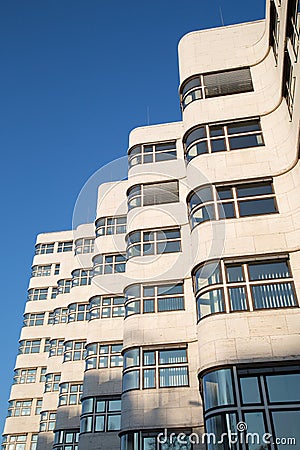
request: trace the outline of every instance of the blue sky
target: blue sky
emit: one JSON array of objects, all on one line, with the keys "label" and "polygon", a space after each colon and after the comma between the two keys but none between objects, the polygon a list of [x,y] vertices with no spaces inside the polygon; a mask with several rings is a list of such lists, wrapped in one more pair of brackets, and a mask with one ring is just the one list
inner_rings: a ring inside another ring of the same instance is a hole
[{"label": "blue sky", "polygon": [[147,109],[149,113],[150,124],[181,120],[178,93],[177,42],[187,32],[221,25],[220,11],[221,7],[225,25],[264,18],[264,0],[245,2],[234,0],[173,0],[129,1],[79,0],[12,0],[0,3],[0,126],[2,214],[1,229],[3,255],[1,275],[2,312],[0,316],[1,347],[0,432],[3,427],[22,319],[36,234],[71,228],[73,208],[77,197],[86,180],[103,165],[126,154],[129,130],[147,123]]}]

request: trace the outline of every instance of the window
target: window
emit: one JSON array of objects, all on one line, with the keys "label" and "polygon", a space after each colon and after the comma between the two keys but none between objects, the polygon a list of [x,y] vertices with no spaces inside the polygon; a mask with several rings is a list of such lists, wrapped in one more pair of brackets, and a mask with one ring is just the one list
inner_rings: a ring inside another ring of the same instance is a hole
[{"label": "window", "polygon": [[136,185],[128,189],[127,194],[128,207],[128,211],[134,208],[138,207],[154,205],[170,203],[179,202],[179,185],[177,179],[176,181],[157,183],[152,183],[146,184]]},{"label": "window", "polygon": [[61,450],[78,450],[79,432],[79,430],[75,430],[74,429],[70,430],[66,430],[56,431],[54,434],[54,449]]},{"label": "window", "polygon": [[299,15],[300,11],[300,4],[299,0],[289,0],[287,10],[287,18],[286,33],[286,37],[290,39],[295,56],[297,61],[298,54],[299,48],[300,24],[300,19]]},{"label": "window", "polygon": [[50,340],[49,357],[58,356],[62,355],[64,350],[64,345],[63,347],[64,341],[64,339],[52,339]]},{"label": "window", "polygon": [[279,37],[280,23],[278,14],[277,9],[273,0],[271,0],[270,5],[270,23],[269,42],[271,47],[272,47],[274,54],[276,62],[277,62],[278,58],[278,51]]},{"label": "window", "polygon": [[57,297],[58,293],[58,288],[56,287],[52,287],[51,298],[51,299],[55,299]]},{"label": "window", "polygon": [[[246,432],[258,434],[256,442],[263,442],[262,438],[265,433],[269,433],[275,445],[276,450],[283,450],[284,446],[275,444],[276,438],[289,437],[294,438],[296,443],[300,438],[299,426],[300,414],[300,366],[272,366],[264,367],[260,366],[254,367],[241,366],[236,368],[225,368],[207,373],[201,378],[204,402],[205,428],[207,433],[214,433],[218,439],[223,433],[230,434],[227,432],[237,433],[237,422],[241,421],[246,423]],[[256,445],[251,445],[251,450],[262,448]],[[216,447],[210,444],[207,449],[211,450]],[[225,443],[225,448],[229,448]]]},{"label": "window", "polygon": [[174,228],[172,229],[149,230],[145,231],[135,231],[131,233],[127,236],[127,255],[128,259],[136,256],[140,256],[153,255],[166,253],[181,252],[181,241],[180,228]]},{"label": "window", "polygon": [[74,303],[69,305],[68,310],[68,323],[70,323],[76,321],[84,321],[89,320],[89,304],[87,303],[82,304],[78,303]]},{"label": "window", "polygon": [[48,290],[48,288],[35,288],[33,289],[29,289],[28,292],[27,300],[30,301],[34,301],[47,300]]},{"label": "window", "polygon": [[136,348],[124,352],[124,359],[123,384],[123,392],[134,389],[151,389],[169,387],[183,387],[189,385],[187,358],[187,348],[172,348],[161,350],[156,350]]},{"label": "window", "polygon": [[64,353],[63,362],[84,360],[85,358],[85,347],[86,341],[68,341],[64,343]]},{"label": "window", "polygon": [[261,182],[243,183],[233,186],[221,185],[223,186],[209,185],[197,189],[190,194],[188,198],[188,203],[190,215],[190,222],[192,228],[201,223],[212,220],[217,220],[275,213],[277,212],[277,208],[272,181],[263,181]]},{"label": "window", "polygon": [[225,71],[194,76],[185,81],[181,88],[181,105],[183,110],[189,104],[194,101],[214,97],[249,92],[253,91],[253,87],[250,70],[249,68],[241,68],[237,69],[233,69]]},{"label": "window", "polygon": [[112,398],[90,397],[92,398],[87,398],[82,401],[82,414],[80,420],[80,433],[86,433],[119,431],[121,426],[121,397]]},{"label": "window", "polygon": [[60,254],[60,252],[68,252],[73,251],[73,241],[67,241],[63,242],[59,242],[58,244],[58,248],[57,250]]},{"label": "window", "polygon": [[29,314],[25,314],[24,316],[24,320],[23,322],[25,327],[28,326],[42,326],[44,323],[44,318],[45,314],[43,313],[33,313]]},{"label": "window", "polygon": [[[192,450],[192,445],[188,439],[183,436],[192,436],[192,429],[169,429],[149,430],[141,432],[131,431],[122,434],[121,439],[121,450],[166,450],[170,449],[183,450]],[[163,444],[159,443],[158,438],[160,434]]]},{"label": "window", "polygon": [[37,448],[38,434],[33,434],[31,435],[30,450],[36,450]]},{"label": "window", "polygon": [[26,446],[26,444],[27,434],[19,435],[21,434],[17,435],[4,435],[3,438],[2,446],[2,450],[25,450]]},{"label": "window", "polygon": [[177,284],[173,283],[172,284],[152,285],[135,285],[128,287],[125,291],[126,300],[125,307],[125,317],[136,314],[173,311],[184,310],[183,282]]},{"label": "window", "polygon": [[82,383],[62,383],[61,385],[60,383],[59,398],[59,406],[70,405],[78,405],[81,403],[82,389],[83,388]]},{"label": "window", "polygon": [[253,147],[263,146],[264,144],[260,121],[259,119],[248,119],[234,122],[200,125],[192,129],[186,133],[183,139],[183,143],[185,154],[185,158],[187,163],[197,156],[204,154],[236,150]]},{"label": "window", "polygon": [[35,414],[36,415],[40,415],[42,408],[42,404],[43,400],[41,399],[36,399]]},{"label": "window", "polygon": [[41,413],[40,426],[39,431],[42,432],[46,432],[55,430],[56,412],[54,411],[45,411]]},{"label": "window", "polygon": [[160,162],[164,161],[173,160],[177,158],[176,147],[176,141],[168,141],[170,142],[165,142],[153,144],[143,144],[136,146],[132,147],[128,152],[128,159],[129,169],[135,165],[156,162]]},{"label": "window", "polygon": [[93,271],[93,276],[101,275],[106,274],[121,273],[125,272],[126,257],[122,254],[107,254],[105,255],[98,255],[93,258],[93,262],[94,266]]},{"label": "window", "polygon": [[34,277],[49,276],[51,275],[51,264],[47,265],[37,265],[32,267],[32,275],[30,276]]},{"label": "window", "polygon": [[60,294],[70,293],[70,292],[72,285],[72,280],[70,279],[61,279],[63,280],[58,280],[57,285],[58,283],[57,293]]},{"label": "window", "polygon": [[34,277],[51,276],[51,275],[52,265],[53,267],[53,274],[58,276],[60,268],[60,264],[49,264],[47,265],[36,265],[32,267],[32,272],[31,276]]},{"label": "window", "polygon": [[17,369],[14,371],[13,384],[23,384],[34,383],[36,382],[37,368],[29,369],[30,368],[26,368],[22,369]]},{"label": "window", "polygon": [[41,367],[40,375],[40,379],[39,381],[44,383],[46,379],[47,367]]},{"label": "window", "polygon": [[54,392],[59,391],[59,385],[61,377],[61,374],[59,373],[48,373],[45,378],[45,389],[44,391],[45,393],[50,392]]},{"label": "window", "polygon": [[111,235],[120,234],[126,233],[126,226],[127,218],[124,214],[124,216],[114,217],[105,217],[99,218],[96,222],[96,237],[107,235]]},{"label": "window", "polygon": [[123,359],[121,355],[122,343],[106,344],[94,343],[92,344],[88,344],[86,348],[86,361],[85,370],[96,369],[119,367],[122,367],[123,363]]},{"label": "window", "polygon": [[35,255],[48,254],[53,253],[54,251],[54,243],[49,243],[45,244],[37,244],[35,247]]},{"label": "window", "polygon": [[49,352],[50,350],[51,339],[50,338],[46,338],[45,341],[44,348],[44,352]]},{"label": "window", "polygon": [[124,317],[124,297],[120,296],[94,296],[89,301],[89,314],[90,320],[103,318],[107,318]]},{"label": "window", "polygon": [[9,402],[8,413],[8,417],[31,416],[32,400],[13,400]]},{"label": "window", "polygon": [[283,74],[283,81],[282,94],[283,96],[286,100],[290,117],[291,119],[293,112],[294,100],[295,88],[295,84],[296,78],[293,73],[293,67],[288,51],[286,50],[284,55]]},{"label": "window", "polygon": [[240,262],[213,261],[202,265],[193,272],[194,285],[196,296],[198,319],[199,320],[208,315],[216,313],[241,311],[245,310],[270,309],[293,307],[298,306],[292,275],[287,259],[273,259],[275,260]]},{"label": "window", "polygon": [[23,354],[38,353],[40,352],[41,339],[38,339],[34,340],[21,340],[19,344],[19,354]]},{"label": "window", "polygon": [[79,254],[92,253],[93,253],[94,249],[94,238],[83,238],[81,239],[77,239],[75,242],[75,255]]},{"label": "window", "polygon": [[48,323],[49,324],[56,324],[65,323],[67,322],[68,314],[68,309],[66,308],[56,308],[53,312],[49,312]]},{"label": "window", "polygon": [[93,270],[91,269],[78,269],[73,271],[72,272],[72,287],[90,285],[93,274]]}]

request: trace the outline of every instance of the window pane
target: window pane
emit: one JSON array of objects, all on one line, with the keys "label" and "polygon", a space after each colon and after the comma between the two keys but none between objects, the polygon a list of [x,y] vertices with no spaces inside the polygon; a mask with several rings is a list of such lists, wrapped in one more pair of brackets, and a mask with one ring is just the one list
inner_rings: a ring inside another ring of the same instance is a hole
[{"label": "window pane", "polygon": [[269,182],[265,182],[263,183],[256,183],[248,184],[237,186],[237,195],[239,198],[253,196],[269,194],[273,194],[272,184]]},{"label": "window pane", "polygon": [[183,310],[184,308],[184,301],[183,297],[169,297],[167,298],[159,298],[158,301],[158,312],[170,311]]},{"label": "window pane", "polygon": [[268,393],[269,397],[271,403],[294,402],[300,402],[300,374],[286,374],[284,375],[272,375],[266,376],[266,381],[268,389]]},{"label": "window pane", "polygon": [[288,265],[286,261],[273,261],[275,262],[261,263],[251,263],[247,266],[249,266],[249,274],[250,280],[261,280],[274,279],[290,277],[291,276]]},{"label": "window pane", "polygon": [[226,146],[225,139],[214,139],[212,140],[211,141],[211,151],[213,152],[226,151]]},{"label": "window pane", "polygon": [[237,444],[231,443],[228,442],[228,437],[232,434],[236,433],[237,427],[237,422],[235,414],[224,414],[218,415],[206,420],[206,432],[210,434],[216,438],[209,440],[207,446],[207,450],[238,450]]},{"label": "window pane", "polygon": [[139,387],[139,371],[138,371],[134,370],[136,371],[131,371],[124,374],[123,377],[123,391],[134,389],[138,389]]},{"label": "window pane", "polygon": [[204,400],[205,410],[215,407],[223,405],[234,405],[234,400],[231,369],[223,369],[217,371],[211,372],[207,374],[203,377],[203,386]]},{"label": "window pane", "polygon": [[121,411],[121,400],[110,400],[109,402],[108,411],[111,412],[117,411]]},{"label": "window pane", "polygon": [[275,213],[276,211],[275,201],[274,198],[264,198],[266,199],[248,200],[239,202],[239,208],[240,216],[243,217],[253,215],[267,214],[271,213]]},{"label": "window pane", "polygon": [[227,203],[220,203],[218,204],[219,216],[220,219],[229,218],[235,218],[236,216],[235,212],[234,203],[233,202],[229,202]]},{"label": "window pane", "polygon": [[182,363],[187,362],[187,353],[186,349],[175,349],[173,350],[161,350],[159,353],[159,364],[163,364]]},{"label": "window pane", "polygon": [[272,416],[274,425],[275,432],[275,436],[279,438],[285,437],[294,439],[294,443],[288,444],[283,442],[277,445],[278,450],[295,450],[296,446],[300,441],[300,429],[299,425],[300,421],[300,411],[275,411],[277,412],[272,412]]},{"label": "window pane", "polygon": [[199,296],[197,300],[198,314],[198,319],[200,319],[207,315],[220,312],[224,312],[223,295],[223,291],[220,289],[215,289]]},{"label": "window pane", "polygon": [[229,288],[230,306],[231,311],[235,311],[246,310],[249,308],[247,308],[246,291],[244,287],[237,287],[233,288]]},{"label": "window pane", "polygon": [[188,371],[187,367],[172,367],[168,368],[160,368],[159,371],[159,386],[162,387],[183,386],[187,386],[188,384]]},{"label": "window pane", "polygon": [[144,382],[143,380],[144,386],[143,384],[144,389],[154,388],[155,386],[155,369],[145,369],[143,372],[144,378]]},{"label": "window pane", "polygon": [[233,282],[237,282],[244,281],[244,278],[243,269],[241,265],[234,265],[232,266],[226,266],[226,270],[228,281],[229,283]]},{"label": "window pane", "polygon": [[95,431],[104,431],[104,416],[96,416],[95,421]]},{"label": "window pane", "polygon": [[247,121],[237,122],[232,124],[228,124],[227,127],[228,134],[235,134],[247,132],[256,131],[260,131],[260,124],[259,120],[250,120],[252,121]]},{"label": "window pane", "polygon": [[208,263],[204,265],[196,271],[195,275],[196,287],[197,292],[198,290],[210,285],[217,284],[221,283],[221,278],[220,267],[218,262],[211,262],[213,263]]},{"label": "window pane", "polygon": [[181,246],[180,241],[170,241],[172,242],[165,241],[167,242],[162,242],[157,244],[157,252],[158,254],[167,253],[180,252],[181,250]]},{"label": "window pane", "polygon": [[121,426],[121,416],[119,415],[109,415],[108,418],[107,430],[110,431],[114,431],[120,430]]},{"label": "window pane", "polygon": [[139,366],[139,349],[137,348],[138,349],[133,349],[125,352],[124,359],[124,368],[134,367],[135,366]]},{"label": "window pane", "polygon": [[242,397],[243,404],[260,404],[261,402],[261,396],[259,386],[258,378],[256,377],[243,377],[245,378],[240,378],[240,381]]},{"label": "window pane", "polygon": [[253,412],[249,413],[245,413],[244,416],[245,423],[247,424],[247,433],[252,434],[250,439],[248,439],[248,450],[262,450],[262,448],[267,448],[266,444],[262,446],[263,436],[266,432],[263,413],[261,412]]},{"label": "window pane", "polygon": [[254,308],[260,309],[261,308],[272,308],[289,307],[296,306],[297,304],[295,296],[293,289],[292,283],[280,283],[276,284],[269,284],[263,285],[251,286],[252,296],[253,296]]},{"label": "window pane", "polygon": [[264,143],[261,134],[256,134],[258,135],[252,134],[254,135],[249,135],[233,137],[229,138],[229,142],[230,148],[231,150],[244,148],[253,147],[264,145]]}]

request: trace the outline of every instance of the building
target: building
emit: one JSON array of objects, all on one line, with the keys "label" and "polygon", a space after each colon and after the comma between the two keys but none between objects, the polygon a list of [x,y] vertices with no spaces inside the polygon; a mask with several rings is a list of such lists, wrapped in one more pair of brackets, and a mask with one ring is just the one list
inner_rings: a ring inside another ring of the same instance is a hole
[{"label": "building", "polygon": [[[38,235],[15,371],[4,434],[3,450],[112,450],[189,449],[193,448],[254,450],[270,448],[269,441],[275,450],[300,448],[300,241],[299,237],[300,199],[299,127],[300,120],[299,0],[267,0],[265,20],[191,33],[183,37],[179,45],[181,122],[137,128],[130,133],[128,180],[99,186],[95,224],[84,224],[76,230]],[[203,432],[214,433],[217,442],[202,440]],[[247,442],[247,433],[257,433],[258,442]],[[231,433],[237,433],[239,443],[233,443]]]}]

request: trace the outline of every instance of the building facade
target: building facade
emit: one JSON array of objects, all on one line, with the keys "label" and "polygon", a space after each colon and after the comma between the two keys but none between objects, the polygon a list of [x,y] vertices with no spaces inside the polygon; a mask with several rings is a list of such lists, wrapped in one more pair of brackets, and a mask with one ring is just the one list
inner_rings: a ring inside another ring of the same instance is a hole
[{"label": "building facade", "polygon": [[[112,450],[221,449],[248,450],[300,448],[300,229],[300,175],[299,152],[300,90],[299,39],[300,27],[299,0],[267,0],[266,20],[194,32],[183,37],[179,44],[180,96],[182,121],[138,128],[130,132],[128,157],[128,180],[100,185],[95,223],[82,225],[75,230],[43,234],[38,236],[10,398],[2,450]],[[248,441],[248,433],[256,433],[254,441]]]}]

